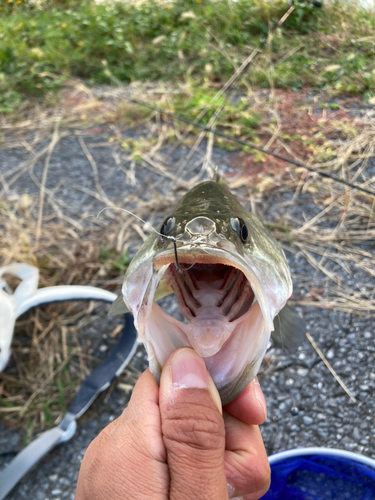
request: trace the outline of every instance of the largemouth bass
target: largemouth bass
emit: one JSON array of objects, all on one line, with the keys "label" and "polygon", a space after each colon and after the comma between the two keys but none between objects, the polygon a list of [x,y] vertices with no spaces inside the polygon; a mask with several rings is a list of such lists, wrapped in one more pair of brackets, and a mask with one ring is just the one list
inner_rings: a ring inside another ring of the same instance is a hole
[{"label": "largemouth bass", "polygon": [[[183,346],[190,346],[203,358],[225,404],[237,397],[256,375],[268,345],[271,334],[274,330],[276,343],[294,344],[304,333],[304,322],[298,315],[287,309],[283,309],[292,292],[291,276],[283,250],[259,220],[243,208],[236,198],[221,181],[207,181],[196,186],[185,195],[158,229],[160,234],[152,233],[129,264],[122,288],[122,297],[114,304],[112,313],[123,312],[125,305],[133,314],[140,341],[144,343],[148,356],[150,369],[158,382],[162,367],[173,350]],[[186,323],[172,317],[155,302],[170,293],[174,293]],[[285,324],[289,331],[279,330]]]}]

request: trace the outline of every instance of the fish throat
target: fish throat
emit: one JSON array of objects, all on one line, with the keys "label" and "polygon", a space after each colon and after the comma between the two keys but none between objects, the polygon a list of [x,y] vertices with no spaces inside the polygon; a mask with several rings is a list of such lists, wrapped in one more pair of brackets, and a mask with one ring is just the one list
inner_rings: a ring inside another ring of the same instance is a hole
[{"label": "fish throat", "polygon": [[225,264],[201,264],[197,263],[182,272],[175,263],[170,265],[164,276],[169,282],[173,289],[182,314],[190,323],[209,318],[230,322],[243,315],[251,306],[255,297],[254,293],[247,279],[241,270]]}]

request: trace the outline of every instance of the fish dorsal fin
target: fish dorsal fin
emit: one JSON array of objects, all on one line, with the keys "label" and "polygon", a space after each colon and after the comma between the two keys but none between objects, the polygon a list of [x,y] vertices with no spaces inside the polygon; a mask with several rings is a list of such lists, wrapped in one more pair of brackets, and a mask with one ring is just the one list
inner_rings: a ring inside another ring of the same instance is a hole
[{"label": "fish dorsal fin", "polygon": [[295,349],[301,344],[305,338],[306,330],[306,326],[305,322],[290,305],[286,305],[278,314],[274,319],[274,331],[271,333],[271,337],[275,346],[288,351]]}]

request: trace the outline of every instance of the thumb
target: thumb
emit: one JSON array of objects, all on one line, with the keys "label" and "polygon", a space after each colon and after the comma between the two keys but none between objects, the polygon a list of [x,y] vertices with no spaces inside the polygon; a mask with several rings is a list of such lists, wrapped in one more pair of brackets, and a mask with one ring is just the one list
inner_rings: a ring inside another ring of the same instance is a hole
[{"label": "thumb", "polygon": [[170,500],[192,499],[199,500],[208,499],[223,500],[228,498],[227,487],[224,465],[225,433],[220,397],[202,358],[190,348],[182,348],[173,352],[166,362],[161,375],[159,400],[164,444],[166,450],[170,476]]}]

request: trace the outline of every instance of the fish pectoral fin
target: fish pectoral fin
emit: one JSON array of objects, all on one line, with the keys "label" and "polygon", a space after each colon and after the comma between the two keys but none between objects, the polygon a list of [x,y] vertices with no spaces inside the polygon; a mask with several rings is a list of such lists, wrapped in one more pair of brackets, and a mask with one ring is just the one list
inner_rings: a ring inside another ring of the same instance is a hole
[{"label": "fish pectoral fin", "polygon": [[284,350],[293,350],[303,343],[306,333],[306,323],[290,305],[286,305],[278,314],[274,319],[274,330],[271,334],[271,337],[275,346]]},{"label": "fish pectoral fin", "polygon": [[[114,316],[124,314],[130,312],[125,303],[121,294],[112,304],[109,310],[108,316]],[[154,300],[155,301],[159,300],[175,292],[166,279],[162,279],[159,284],[157,288],[155,293]]]},{"label": "fish pectoral fin", "polygon": [[124,314],[129,312],[129,311],[124,302],[123,297],[121,294],[112,304],[109,310],[108,315],[110,316],[114,316]]}]

